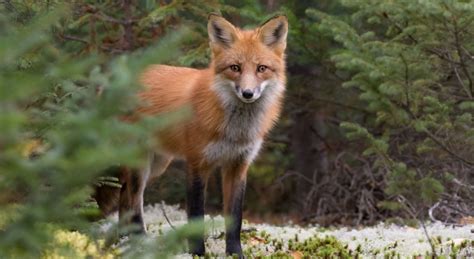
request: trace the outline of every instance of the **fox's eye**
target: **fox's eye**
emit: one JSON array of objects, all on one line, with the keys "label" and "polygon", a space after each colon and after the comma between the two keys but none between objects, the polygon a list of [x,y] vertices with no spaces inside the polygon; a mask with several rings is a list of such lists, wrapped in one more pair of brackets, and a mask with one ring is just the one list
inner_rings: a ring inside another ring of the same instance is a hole
[{"label": "fox's eye", "polygon": [[238,65],[231,65],[230,67],[231,71],[236,72],[240,72],[241,70],[240,66]]},{"label": "fox's eye", "polygon": [[261,73],[265,72],[268,67],[264,65],[259,65],[257,68],[257,72]]}]

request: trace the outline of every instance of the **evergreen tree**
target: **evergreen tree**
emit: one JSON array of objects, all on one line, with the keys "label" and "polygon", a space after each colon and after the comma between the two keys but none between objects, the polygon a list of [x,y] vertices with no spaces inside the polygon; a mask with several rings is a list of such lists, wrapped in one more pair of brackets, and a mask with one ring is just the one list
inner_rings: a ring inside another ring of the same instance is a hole
[{"label": "evergreen tree", "polygon": [[151,129],[163,125],[173,117],[168,116],[132,124],[124,122],[119,118],[136,106],[135,93],[139,88],[136,82],[136,76],[147,64],[163,62],[177,56],[177,47],[183,35],[178,29],[171,37],[162,38],[156,46],[136,53],[119,55],[109,60],[95,53],[77,56],[68,48],[54,41],[55,34],[63,29],[62,24],[70,12],[67,6],[59,4],[49,5],[38,3],[13,3],[9,1],[0,7],[0,32],[2,39],[0,46],[0,97],[1,101],[0,126],[0,257],[36,258],[43,253],[59,229],[75,229],[86,233],[91,231],[82,209],[91,194],[93,184],[105,168],[117,164],[135,166],[142,162],[145,149],[149,143]]},{"label": "evergreen tree", "polygon": [[[384,1],[356,0],[358,1],[340,1],[346,7],[354,10],[350,21],[345,21],[312,9],[307,10],[307,14],[318,21],[318,30],[331,36],[342,46],[332,52],[332,59],[340,72],[350,73],[350,78],[342,86],[346,89],[357,89],[359,98],[371,115],[367,120],[349,120],[341,124],[350,139],[362,139],[366,144],[364,155],[373,159],[373,166],[386,173],[386,193],[414,209],[418,213],[438,202],[445,203],[467,215],[472,209],[472,171],[474,164],[473,122],[472,118],[474,62],[472,58],[474,34],[472,23],[474,16],[474,4],[469,1],[410,1],[406,0]],[[459,197],[464,197],[460,204]]]}]

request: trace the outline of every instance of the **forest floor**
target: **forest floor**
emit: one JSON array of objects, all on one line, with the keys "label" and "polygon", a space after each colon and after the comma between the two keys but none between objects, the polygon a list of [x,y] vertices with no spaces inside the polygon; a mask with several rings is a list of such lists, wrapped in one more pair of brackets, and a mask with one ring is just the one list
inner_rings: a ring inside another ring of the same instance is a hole
[{"label": "forest floor", "polygon": [[[363,258],[395,258],[416,257],[431,254],[432,248],[422,228],[416,228],[382,223],[377,226],[353,228],[324,228],[316,226],[303,227],[295,225],[278,226],[263,224],[254,224],[244,221],[242,239],[243,249],[247,255],[258,256],[286,256],[294,258],[300,258],[315,251],[329,251],[329,253],[342,254],[347,253],[352,257],[358,255]],[[426,228],[437,254],[458,258],[474,258],[474,225],[455,226],[438,223],[426,223]],[[183,226],[186,222],[186,212],[177,206],[171,206],[162,204],[146,205],[144,217],[147,226],[148,236],[152,238],[165,233],[175,227]],[[206,221],[208,236],[206,243],[206,250],[211,256],[220,257],[225,256],[224,231],[224,225],[222,216],[211,217],[206,216]],[[193,258],[188,254],[179,254],[176,258]]]}]

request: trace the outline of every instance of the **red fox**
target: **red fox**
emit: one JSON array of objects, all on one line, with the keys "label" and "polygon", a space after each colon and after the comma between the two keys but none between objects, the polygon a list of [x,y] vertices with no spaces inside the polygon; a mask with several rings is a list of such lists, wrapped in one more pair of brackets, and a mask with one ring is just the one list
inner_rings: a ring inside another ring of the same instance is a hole
[{"label": "red fox", "polygon": [[[247,169],[256,156],[266,135],[279,117],[286,84],[285,65],[285,54],[288,25],[286,16],[275,16],[256,29],[244,30],[235,27],[221,16],[210,13],[208,20],[208,31],[212,58],[209,68],[201,70],[189,68],[160,65],[152,65],[143,72],[140,81],[146,88],[138,95],[146,105],[138,109],[138,114],[155,115],[174,110],[186,105],[191,106],[192,116],[185,121],[159,131],[156,135],[162,147],[158,153],[152,152],[149,157],[149,164],[139,173],[124,171],[121,176],[122,186],[118,203],[120,217],[130,210],[133,214],[130,221],[139,225],[144,233],[145,228],[142,216],[143,212],[143,195],[147,182],[163,173],[173,158],[181,158],[186,160],[188,166],[187,181],[187,206],[188,220],[203,220],[204,214],[205,187],[209,174],[216,168],[221,168],[223,176],[223,189],[224,213],[226,220],[226,253],[242,256],[240,237],[242,214],[242,208],[246,183]],[[204,236],[189,241],[192,254],[201,255],[205,253]],[[108,193],[97,193],[99,200]],[[108,210],[106,206],[102,204],[101,209]]]}]

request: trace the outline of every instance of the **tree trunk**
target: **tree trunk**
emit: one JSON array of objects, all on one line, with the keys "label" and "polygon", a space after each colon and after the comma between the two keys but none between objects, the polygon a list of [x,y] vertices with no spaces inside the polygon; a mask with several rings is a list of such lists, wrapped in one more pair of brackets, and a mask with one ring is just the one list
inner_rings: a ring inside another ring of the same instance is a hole
[{"label": "tree trunk", "polygon": [[313,189],[322,179],[328,172],[328,157],[324,138],[326,134],[326,127],[323,115],[315,111],[302,111],[293,115],[293,125],[291,131],[291,148],[294,158],[295,171],[298,175],[297,180],[296,197],[298,201],[298,208],[305,214],[310,212],[314,204],[315,195],[319,191]]}]

